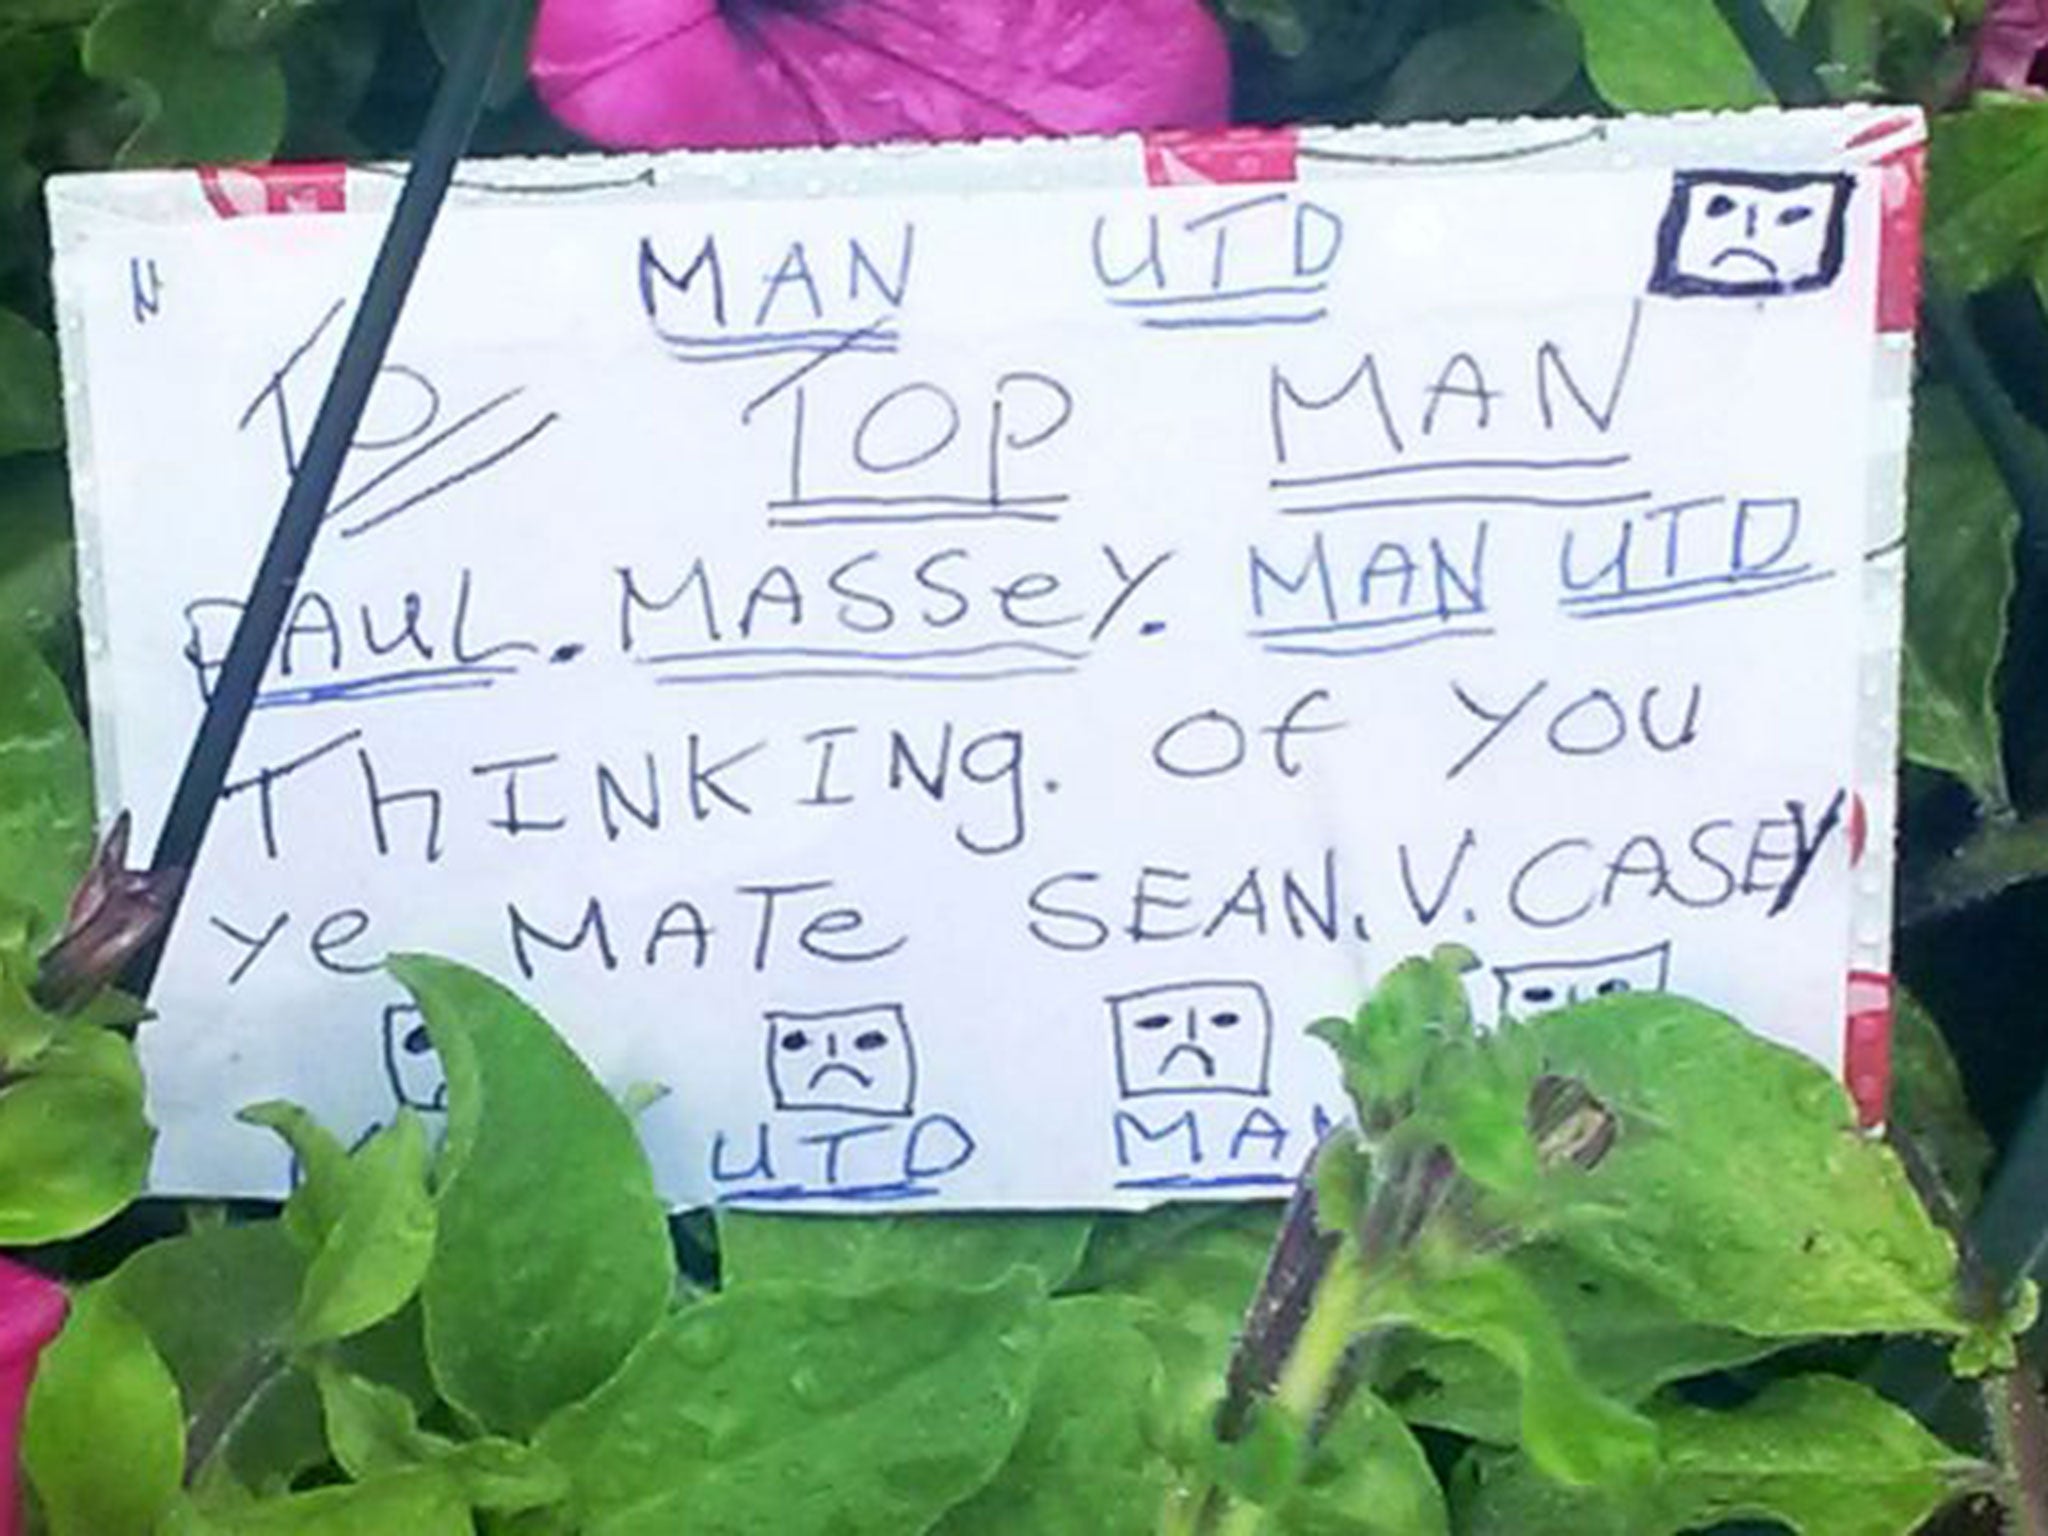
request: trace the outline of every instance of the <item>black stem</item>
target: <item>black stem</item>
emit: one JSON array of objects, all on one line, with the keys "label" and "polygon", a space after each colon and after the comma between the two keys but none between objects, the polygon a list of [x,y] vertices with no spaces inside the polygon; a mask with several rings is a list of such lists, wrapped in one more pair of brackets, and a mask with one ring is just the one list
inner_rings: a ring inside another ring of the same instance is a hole
[{"label": "black stem", "polygon": [[1717,0],[1718,7],[1764,82],[1780,103],[1791,108],[1830,105],[1833,96],[1810,57],[1782,28],[1762,0]]},{"label": "black stem", "polygon": [[1339,1237],[1319,1227],[1314,1155],[1296,1185],[1226,1371],[1226,1391],[1215,1420],[1216,1437],[1227,1444],[1244,1437],[1258,1404],[1272,1392],[1299,1338],[1317,1289],[1339,1247]]},{"label": "black stem", "polygon": [[[437,93],[372,271],[192,744],[153,853],[152,872],[190,871],[195,865],[258,691],[456,166],[470,141],[502,43],[521,10],[518,0],[473,0],[465,31]],[[137,998],[148,996],[177,914],[181,890],[155,939],[138,952],[124,973],[123,987]]]}]

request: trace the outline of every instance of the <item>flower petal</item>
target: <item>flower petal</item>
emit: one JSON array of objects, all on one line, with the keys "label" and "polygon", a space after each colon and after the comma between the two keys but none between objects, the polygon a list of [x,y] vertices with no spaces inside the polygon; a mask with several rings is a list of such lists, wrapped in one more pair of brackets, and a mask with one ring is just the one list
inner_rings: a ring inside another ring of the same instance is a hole
[{"label": "flower petal", "polygon": [[2021,92],[2038,88],[2036,72],[2048,47],[2048,0],[1993,0],[1977,28],[1969,81],[1974,88]]},{"label": "flower petal", "polygon": [[779,146],[1218,126],[1229,119],[1229,58],[1222,30],[1201,0],[724,0],[542,0],[533,40],[531,70],[537,93],[563,123],[601,144],[624,148]]}]

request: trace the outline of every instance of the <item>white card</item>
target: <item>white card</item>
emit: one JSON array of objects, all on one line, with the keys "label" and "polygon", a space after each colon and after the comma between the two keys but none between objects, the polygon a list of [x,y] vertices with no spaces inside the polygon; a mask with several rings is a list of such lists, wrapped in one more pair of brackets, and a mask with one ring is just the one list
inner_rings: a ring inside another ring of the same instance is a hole
[{"label": "white card", "polygon": [[[1872,1087],[1882,1075],[1906,402],[1918,117],[1855,109],[1742,117],[469,165],[441,217],[216,817],[143,1034],[164,1193],[276,1194],[288,1171],[273,1139],[232,1119],[251,1100],[294,1098],[345,1132],[442,1099],[418,1017],[378,962],[397,949],[453,955],[532,998],[612,1086],[669,1090],[640,1121],[667,1197],[817,1208],[1092,1207],[1283,1190],[1342,1101],[1332,1061],[1302,1032],[1406,955],[1455,940],[1483,956],[1474,999],[1521,1014],[1622,988],[1683,990]],[[365,278],[396,184],[389,171],[315,169],[70,178],[52,188],[100,798],[153,836]]]}]

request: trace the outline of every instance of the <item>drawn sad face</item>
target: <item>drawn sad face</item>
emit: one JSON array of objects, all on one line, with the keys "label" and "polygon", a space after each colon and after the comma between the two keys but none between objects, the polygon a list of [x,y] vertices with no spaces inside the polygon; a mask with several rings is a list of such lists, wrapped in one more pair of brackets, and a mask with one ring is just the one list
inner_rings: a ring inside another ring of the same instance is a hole
[{"label": "drawn sad face", "polygon": [[1246,981],[1198,981],[1151,988],[1108,998],[1113,1018],[1120,1088],[1124,1096],[1203,1093],[1260,1096],[1267,1092],[1272,1033],[1271,1007],[1260,985]]},{"label": "drawn sad face", "polygon": [[1667,941],[1633,951],[1594,958],[1531,963],[1497,968],[1502,1015],[1522,1019],[1578,1002],[1639,991],[1662,991],[1668,982],[1671,943]]},{"label": "drawn sad face", "polygon": [[447,1087],[444,1072],[416,1004],[397,1003],[386,1006],[383,1016],[383,1056],[387,1079],[398,1104],[417,1110],[437,1112],[445,1110]]},{"label": "drawn sad face", "polygon": [[909,1116],[914,1108],[917,1061],[901,1005],[884,1004],[823,1012],[768,1012],[767,1070],[776,1108],[783,1110],[833,1110],[892,1117]]},{"label": "drawn sad face", "polygon": [[1826,286],[1839,272],[1843,257],[1844,215],[1852,182],[1850,176],[1722,172],[1679,172],[1660,232],[1657,268],[1651,290],[1674,295],[1767,296],[1802,292]]}]

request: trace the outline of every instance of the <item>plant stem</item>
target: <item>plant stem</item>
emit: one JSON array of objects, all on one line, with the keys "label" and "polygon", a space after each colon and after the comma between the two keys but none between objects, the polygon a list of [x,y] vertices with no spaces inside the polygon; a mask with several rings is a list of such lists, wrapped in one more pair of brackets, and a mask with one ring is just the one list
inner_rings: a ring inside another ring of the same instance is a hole
[{"label": "plant stem", "polygon": [[2038,1380],[2025,1366],[1990,1378],[1982,1386],[1984,1406],[2003,1479],[2002,1498],[2011,1519],[2010,1536],[2048,1536],[2048,1409],[2044,1409]]},{"label": "plant stem", "polygon": [[217,1451],[289,1366],[283,1350],[264,1342],[250,1347],[208,1392],[190,1418],[187,1429],[184,1483],[190,1487]]},{"label": "plant stem", "polygon": [[1318,1286],[1294,1351],[1282,1373],[1274,1397],[1275,1404],[1305,1425],[1313,1424],[1339,1374],[1356,1330],[1358,1313],[1367,1291],[1364,1268],[1357,1253],[1342,1247]]},{"label": "plant stem", "polygon": [[[1273,1394],[1272,1403],[1308,1435],[1320,1419],[1325,1404],[1340,1378],[1355,1335],[1359,1313],[1368,1289],[1365,1268],[1353,1243],[1344,1242],[1320,1278],[1311,1305]],[[1255,1536],[1263,1524],[1266,1512],[1254,1504],[1231,1503],[1214,1529],[1218,1536]]]}]

